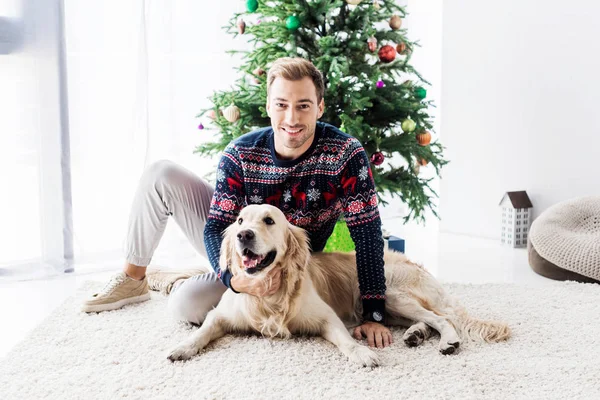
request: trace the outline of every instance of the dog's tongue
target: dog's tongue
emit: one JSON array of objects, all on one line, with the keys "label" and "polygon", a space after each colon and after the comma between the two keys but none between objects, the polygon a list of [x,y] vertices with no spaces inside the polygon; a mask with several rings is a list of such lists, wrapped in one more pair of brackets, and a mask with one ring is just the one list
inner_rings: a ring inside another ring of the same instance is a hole
[{"label": "dog's tongue", "polygon": [[263,259],[264,257],[259,255],[253,254],[249,255],[246,255],[242,256],[243,266],[244,264],[245,269],[255,268]]}]

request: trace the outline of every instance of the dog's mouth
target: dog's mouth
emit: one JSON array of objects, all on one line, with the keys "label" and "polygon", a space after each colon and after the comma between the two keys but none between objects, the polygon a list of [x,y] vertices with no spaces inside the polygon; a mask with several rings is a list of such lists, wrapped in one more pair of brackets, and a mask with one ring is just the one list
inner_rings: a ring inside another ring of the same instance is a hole
[{"label": "dog's mouth", "polygon": [[277,252],[274,250],[264,255],[257,254],[253,252],[247,248],[245,248],[242,253],[242,260],[244,268],[247,273],[252,274],[256,273],[269,266],[274,260],[276,256]]}]

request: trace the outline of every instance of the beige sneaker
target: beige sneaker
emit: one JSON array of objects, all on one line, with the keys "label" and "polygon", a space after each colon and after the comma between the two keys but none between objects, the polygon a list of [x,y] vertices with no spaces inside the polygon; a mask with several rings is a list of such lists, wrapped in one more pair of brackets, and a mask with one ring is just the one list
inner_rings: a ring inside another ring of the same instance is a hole
[{"label": "beige sneaker", "polygon": [[155,268],[149,268],[146,274],[150,290],[158,291],[167,296],[171,291],[174,284],[177,280],[189,278],[193,276],[203,274],[207,272],[205,269],[196,269],[174,270]]},{"label": "beige sneaker", "polygon": [[129,277],[123,272],[113,276],[110,280],[100,292],[95,294],[83,303],[81,310],[85,312],[98,312],[118,309],[128,304],[142,302],[150,299],[150,294],[148,288],[148,281],[146,277],[141,281],[135,280]]}]

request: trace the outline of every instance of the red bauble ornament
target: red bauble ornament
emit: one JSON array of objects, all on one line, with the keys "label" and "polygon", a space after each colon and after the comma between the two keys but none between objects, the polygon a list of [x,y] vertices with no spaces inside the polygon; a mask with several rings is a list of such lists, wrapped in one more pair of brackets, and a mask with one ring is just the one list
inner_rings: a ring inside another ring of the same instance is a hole
[{"label": "red bauble ornament", "polygon": [[380,152],[379,151],[377,152],[372,154],[370,159],[371,163],[377,166],[381,165],[384,161],[385,160],[385,156]]},{"label": "red bauble ornament", "polygon": [[386,46],[381,47],[378,53],[379,58],[382,62],[387,63],[389,63],[395,60],[396,56],[396,50],[393,46],[389,45],[384,45]]}]

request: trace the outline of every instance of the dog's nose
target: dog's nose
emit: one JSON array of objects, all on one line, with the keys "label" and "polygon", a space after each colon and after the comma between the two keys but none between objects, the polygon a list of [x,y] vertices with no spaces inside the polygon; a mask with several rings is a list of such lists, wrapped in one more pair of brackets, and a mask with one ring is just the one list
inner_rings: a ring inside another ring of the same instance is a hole
[{"label": "dog's nose", "polygon": [[255,235],[254,236],[254,232],[251,230],[242,230],[244,231],[240,231],[237,235],[238,240],[242,241],[243,242],[247,242],[253,240]]}]

